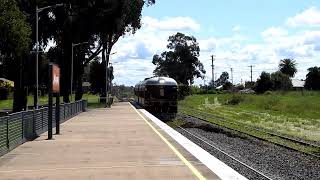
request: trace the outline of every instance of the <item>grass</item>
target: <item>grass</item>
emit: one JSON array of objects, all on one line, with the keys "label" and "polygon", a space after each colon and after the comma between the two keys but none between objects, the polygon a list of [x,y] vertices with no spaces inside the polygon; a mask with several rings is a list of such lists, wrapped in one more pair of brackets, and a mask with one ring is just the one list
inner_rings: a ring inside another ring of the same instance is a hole
[{"label": "grass", "polygon": [[225,123],[237,123],[240,127],[248,126],[267,130],[281,134],[309,141],[313,141],[320,142],[320,92],[304,92],[304,95],[300,92],[290,92],[286,93],[277,92],[266,95],[244,95],[222,94],[200,95],[189,96],[184,100],[179,102],[179,111],[191,114],[196,115],[196,111],[189,110],[192,109],[209,113],[224,119]]},{"label": "grass", "polygon": [[105,103],[100,103],[99,96],[97,95],[86,95],[88,96],[84,96],[84,100],[85,98],[88,102],[88,108],[91,109],[99,108],[103,108],[105,107]]},{"label": "grass", "polygon": [[[88,94],[84,94],[82,99],[87,100],[88,100],[88,107],[91,108],[95,108],[104,107],[104,104],[99,103],[99,97],[98,95]],[[10,99],[6,100],[0,100],[0,110],[7,109],[12,109],[13,99]],[[39,99],[39,106],[44,105],[48,103],[48,96],[40,96]],[[27,97],[28,106],[32,106],[33,104],[33,96],[31,95]],[[63,102],[63,98],[61,96],[60,98],[60,102]]]},{"label": "grass", "polygon": [[[13,101],[13,99],[9,99],[7,100],[0,100],[0,110],[7,109],[12,109]],[[48,103],[48,97],[46,96],[41,96],[40,95],[39,100],[38,104],[41,105],[39,106],[44,105]],[[27,104],[28,106],[32,106],[33,104],[33,96],[31,95],[30,94],[27,98]],[[62,97],[60,101],[62,102]]]}]

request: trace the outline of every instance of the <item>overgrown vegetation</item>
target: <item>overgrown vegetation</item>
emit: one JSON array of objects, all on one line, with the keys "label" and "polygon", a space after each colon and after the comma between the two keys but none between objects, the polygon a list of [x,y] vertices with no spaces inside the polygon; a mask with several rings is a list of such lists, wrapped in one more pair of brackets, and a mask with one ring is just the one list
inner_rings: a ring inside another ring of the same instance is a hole
[{"label": "overgrown vegetation", "polygon": [[225,121],[234,122],[240,125],[256,127],[276,132],[285,135],[295,137],[301,139],[320,142],[320,92],[307,91],[305,92],[270,92],[267,94],[259,95],[221,94],[199,95],[190,96],[179,102],[179,111],[182,112],[192,109],[189,113],[200,111],[212,114],[225,120]]}]

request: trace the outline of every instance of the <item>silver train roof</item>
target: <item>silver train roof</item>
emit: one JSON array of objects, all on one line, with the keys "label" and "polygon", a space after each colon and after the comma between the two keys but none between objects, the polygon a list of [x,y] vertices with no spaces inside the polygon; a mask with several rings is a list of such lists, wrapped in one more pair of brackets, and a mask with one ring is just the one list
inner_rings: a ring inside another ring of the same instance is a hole
[{"label": "silver train roof", "polygon": [[170,85],[177,86],[177,82],[174,79],[166,77],[154,77],[152,78],[146,79],[146,80],[139,83],[136,85],[143,85],[141,86],[146,85]]}]

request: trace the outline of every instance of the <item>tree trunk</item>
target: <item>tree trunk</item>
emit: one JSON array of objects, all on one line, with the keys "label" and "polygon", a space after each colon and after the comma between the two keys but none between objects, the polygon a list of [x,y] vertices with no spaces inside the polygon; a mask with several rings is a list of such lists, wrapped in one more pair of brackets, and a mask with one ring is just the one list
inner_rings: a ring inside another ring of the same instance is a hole
[{"label": "tree trunk", "polygon": [[62,60],[60,65],[61,71],[61,80],[60,78],[61,84],[60,91],[61,96],[63,96],[63,102],[68,103],[70,102],[69,95],[70,95],[70,91],[71,71],[71,60],[72,32],[72,23],[71,16],[66,22],[64,26],[65,26],[62,33],[62,42],[63,56],[63,60]]},{"label": "tree trunk", "polygon": [[18,112],[26,109],[27,101],[26,92],[23,85],[23,68],[22,59],[23,58],[19,57],[19,73],[17,73],[14,82],[14,95],[13,108],[13,112]]},{"label": "tree trunk", "polygon": [[82,82],[82,78],[78,78],[76,82],[76,87],[75,100],[77,101],[82,99],[83,93]]},{"label": "tree trunk", "polygon": [[83,62],[85,62],[85,53],[83,49],[84,48],[78,48],[81,49],[78,54],[78,57],[76,63],[75,80],[76,80],[75,85],[76,83],[75,91],[76,89],[75,96],[75,100],[81,100],[83,95],[83,89],[82,84],[83,80],[84,68]]},{"label": "tree trunk", "polygon": [[[71,69],[70,61],[69,59],[71,58],[71,54],[67,45],[65,44],[69,44],[66,40],[63,47],[64,51],[63,57],[64,61],[62,61],[61,66],[61,87],[61,94],[63,97],[63,102],[68,103],[70,102],[69,96],[70,92],[70,87]],[[69,46],[71,46],[70,44]]]},{"label": "tree trunk", "polygon": [[[106,88],[105,84],[106,84],[105,72],[103,77],[101,77],[101,78],[103,86],[101,89],[100,94],[100,101],[101,103],[105,103],[106,101],[105,102],[106,92]],[[106,69],[106,60],[105,51],[105,47],[103,44],[102,55],[102,62],[104,73]]]}]

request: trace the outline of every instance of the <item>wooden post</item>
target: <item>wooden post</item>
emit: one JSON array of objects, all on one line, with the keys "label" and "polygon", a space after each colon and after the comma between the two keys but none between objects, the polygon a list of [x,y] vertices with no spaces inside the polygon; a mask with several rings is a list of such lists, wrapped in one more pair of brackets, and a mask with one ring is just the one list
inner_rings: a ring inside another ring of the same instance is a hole
[{"label": "wooden post", "polygon": [[56,114],[55,118],[56,120],[56,134],[60,134],[60,95],[58,92],[56,95],[56,112],[55,110]]},{"label": "wooden post", "polygon": [[54,65],[50,64],[49,67],[49,77],[48,90],[49,93],[48,102],[49,100],[48,105],[48,140],[51,140],[52,138],[52,103],[53,105],[52,100],[52,83],[53,79],[52,74],[52,68],[53,70],[52,66]]}]

